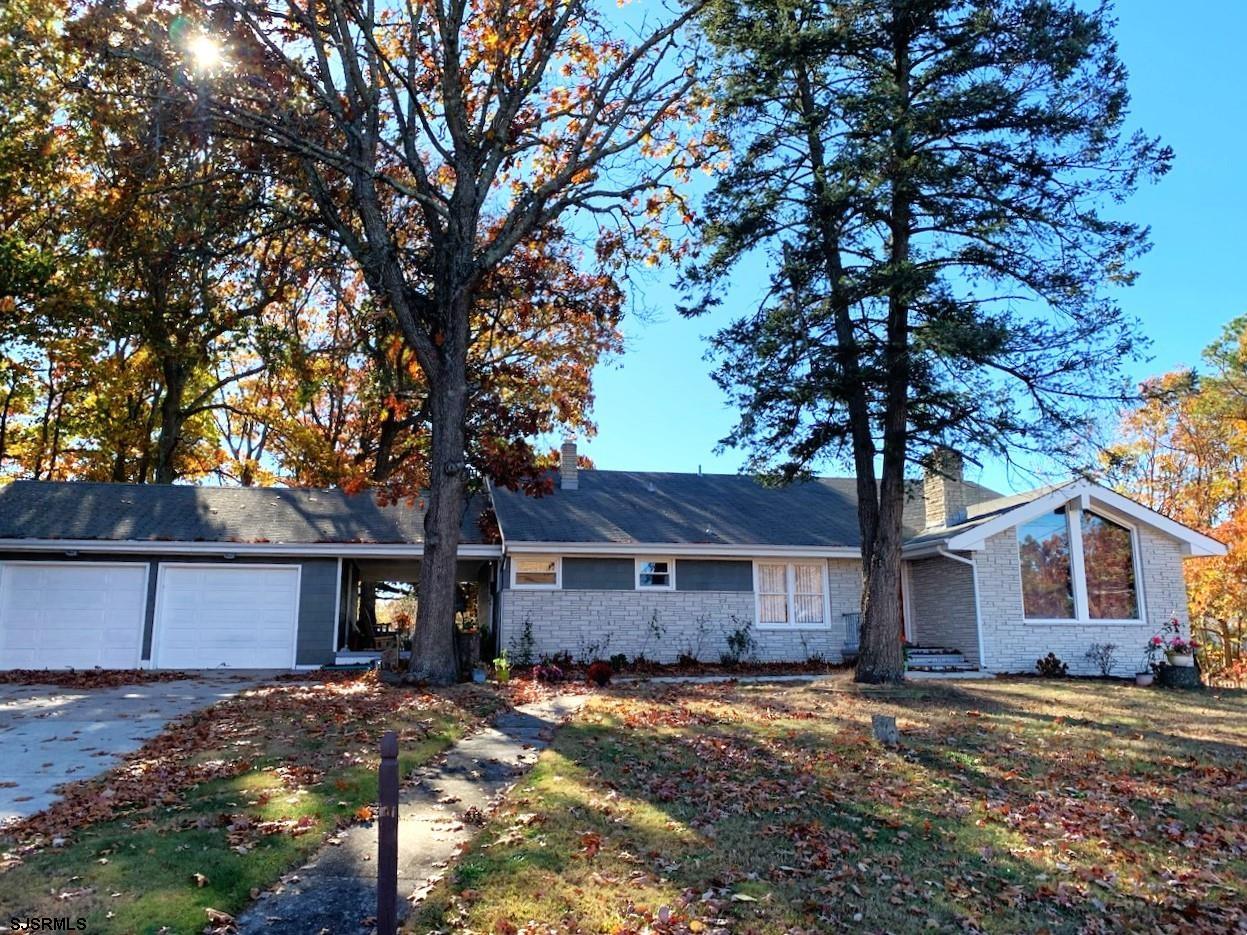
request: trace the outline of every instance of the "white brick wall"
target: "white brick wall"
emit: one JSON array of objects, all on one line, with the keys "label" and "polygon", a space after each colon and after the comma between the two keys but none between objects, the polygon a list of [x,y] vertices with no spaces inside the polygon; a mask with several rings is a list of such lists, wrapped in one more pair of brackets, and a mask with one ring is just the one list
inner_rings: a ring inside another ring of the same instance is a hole
[{"label": "white brick wall", "polygon": [[1016,529],[1007,530],[989,539],[985,551],[976,553],[986,668],[1001,672],[1034,672],[1036,659],[1052,651],[1068,664],[1072,674],[1099,675],[1096,666],[1084,657],[1092,642],[1117,644],[1115,675],[1129,675],[1141,668],[1145,643],[1175,613],[1189,633],[1187,598],[1179,544],[1149,529],[1140,529],[1141,591],[1147,620],[1142,624],[1083,623],[1055,624],[1027,622],[1023,614]]},{"label": "white brick wall", "polygon": [[970,664],[978,665],[978,637],[974,593],[973,570],[964,563],[945,558],[929,558],[908,563],[909,603],[912,617],[909,623],[909,634],[912,641],[920,645],[960,650]]},{"label": "white brick wall", "polygon": [[[502,591],[500,645],[510,649],[522,631],[526,617],[531,622],[536,656],[566,651],[577,657],[598,643],[596,655],[606,657],[620,652],[631,658],[642,652],[653,661],[674,662],[679,654],[697,649],[700,659],[715,662],[726,648],[726,636],[742,622],[754,622],[755,604],[752,592],[702,591],[542,590],[510,590]],[[843,614],[860,611],[861,570],[858,560],[828,560],[828,575],[831,616],[829,628],[805,630],[763,630],[753,625],[752,633],[758,647],[757,656],[760,661],[803,661],[816,653],[831,662],[841,659],[846,632]],[[665,634],[661,640],[648,636],[650,619],[655,610]]]}]

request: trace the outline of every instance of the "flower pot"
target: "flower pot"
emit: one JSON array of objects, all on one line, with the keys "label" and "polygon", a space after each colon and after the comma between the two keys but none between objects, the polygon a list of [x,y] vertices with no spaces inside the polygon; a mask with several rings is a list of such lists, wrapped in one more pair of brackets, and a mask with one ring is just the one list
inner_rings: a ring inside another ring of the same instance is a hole
[{"label": "flower pot", "polygon": [[1188,653],[1167,652],[1166,655],[1167,662],[1171,665],[1177,667],[1194,667],[1194,658],[1192,654]]},{"label": "flower pot", "polygon": [[1152,685],[1154,680],[1154,674],[1151,672],[1138,672],[1135,677],[1136,685],[1143,687],[1146,687]]}]

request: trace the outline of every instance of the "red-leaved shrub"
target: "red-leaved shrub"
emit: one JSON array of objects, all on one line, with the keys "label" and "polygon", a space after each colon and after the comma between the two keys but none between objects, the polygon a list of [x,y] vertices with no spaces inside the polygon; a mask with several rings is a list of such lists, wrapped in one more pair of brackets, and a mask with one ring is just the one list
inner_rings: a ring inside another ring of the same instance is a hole
[{"label": "red-leaved shrub", "polygon": [[609,684],[613,674],[612,668],[608,662],[599,660],[594,662],[588,667],[587,674],[587,681],[599,687],[604,687]]}]

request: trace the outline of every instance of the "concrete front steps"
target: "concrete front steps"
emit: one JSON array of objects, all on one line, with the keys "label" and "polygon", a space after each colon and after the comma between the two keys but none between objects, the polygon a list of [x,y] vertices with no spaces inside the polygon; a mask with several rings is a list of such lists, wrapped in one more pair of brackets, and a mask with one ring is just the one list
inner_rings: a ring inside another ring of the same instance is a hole
[{"label": "concrete front steps", "polygon": [[973,673],[979,672],[978,667],[967,660],[960,650],[937,647],[911,646],[908,650],[907,674],[912,675],[926,674],[931,675],[947,675]]}]

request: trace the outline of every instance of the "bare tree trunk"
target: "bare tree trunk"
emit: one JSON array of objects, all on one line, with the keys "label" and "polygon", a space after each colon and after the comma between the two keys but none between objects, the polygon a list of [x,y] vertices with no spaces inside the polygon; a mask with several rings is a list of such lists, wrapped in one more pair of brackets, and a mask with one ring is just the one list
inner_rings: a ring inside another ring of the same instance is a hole
[{"label": "bare tree trunk", "polygon": [[160,428],[157,442],[154,469],[154,482],[160,484],[171,484],[177,477],[174,458],[181,440],[184,421],[182,407],[186,378],[185,369],[179,361],[167,359],[162,364],[165,386],[160,408]]},{"label": "bare tree trunk", "polygon": [[909,315],[913,294],[910,248],[913,194],[906,175],[911,143],[907,128],[910,88],[910,25],[903,1],[894,0],[892,30],[895,80],[898,109],[890,142],[893,163],[889,170],[893,181],[889,214],[891,285],[888,291],[885,403],[881,479],[878,490],[878,521],[872,541],[863,543],[864,583],[861,647],[854,680],[867,683],[900,682],[904,677],[904,656],[901,641],[900,577],[908,429],[908,397],[911,377],[909,359]]},{"label": "bare tree trunk", "polygon": [[467,393],[463,369],[446,386],[432,387],[432,450],[428,499],[424,524],[424,543],[416,623],[412,638],[412,651],[409,667],[412,677],[436,684],[451,684],[458,678],[454,642],[455,593],[457,572],[457,556],[465,491],[464,461]]}]

